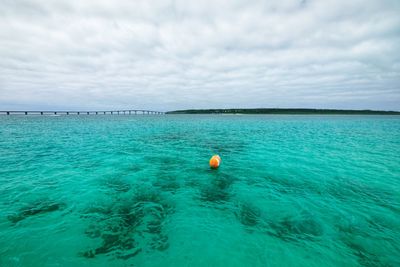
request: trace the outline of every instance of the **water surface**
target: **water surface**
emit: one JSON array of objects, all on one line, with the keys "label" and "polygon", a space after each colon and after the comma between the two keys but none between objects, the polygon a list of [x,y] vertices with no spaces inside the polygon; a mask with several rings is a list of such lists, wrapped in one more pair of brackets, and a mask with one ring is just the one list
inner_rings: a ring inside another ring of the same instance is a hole
[{"label": "water surface", "polygon": [[[123,116],[0,116],[0,266],[242,266],[400,266],[400,118],[393,116],[287,116],[283,115],[233,116],[209,115]],[[208,160],[214,153],[222,157],[222,166],[217,170],[209,170]]]}]

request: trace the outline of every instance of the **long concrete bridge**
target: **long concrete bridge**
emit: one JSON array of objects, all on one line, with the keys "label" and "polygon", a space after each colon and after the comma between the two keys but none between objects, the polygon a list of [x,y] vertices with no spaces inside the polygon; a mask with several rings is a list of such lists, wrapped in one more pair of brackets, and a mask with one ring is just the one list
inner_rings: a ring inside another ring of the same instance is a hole
[{"label": "long concrete bridge", "polygon": [[149,110],[113,110],[111,111],[0,111],[0,115],[161,115],[165,114],[164,112]]}]

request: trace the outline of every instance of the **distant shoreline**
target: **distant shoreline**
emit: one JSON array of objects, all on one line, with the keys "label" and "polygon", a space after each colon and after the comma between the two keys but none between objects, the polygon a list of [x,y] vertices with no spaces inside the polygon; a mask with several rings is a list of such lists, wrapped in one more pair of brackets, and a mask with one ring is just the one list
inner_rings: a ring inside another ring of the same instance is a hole
[{"label": "distant shoreline", "polygon": [[287,108],[289,109],[281,108],[254,108],[250,109],[193,109],[181,110],[169,111],[165,114],[275,114],[298,115],[400,115],[400,111],[389,111],[367,110],[352,110],[330,109],[309,109]]}]

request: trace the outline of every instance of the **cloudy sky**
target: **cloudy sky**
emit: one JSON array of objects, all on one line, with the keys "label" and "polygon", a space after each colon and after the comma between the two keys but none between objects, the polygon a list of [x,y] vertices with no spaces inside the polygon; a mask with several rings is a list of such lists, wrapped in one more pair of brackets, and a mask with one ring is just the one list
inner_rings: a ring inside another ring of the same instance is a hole
[{"label": "cloudy sky", "polygon": [[295,0],[261,1],[177,0],[173,1],[155,0],[112,1],[98,0],[75,0],[61,1],[39,0],[0,0],[0,110],[14,109],[97,109],[142,108],[160,110],[192,108],[265,107],[295,107],[400,110],[400,0]]}]

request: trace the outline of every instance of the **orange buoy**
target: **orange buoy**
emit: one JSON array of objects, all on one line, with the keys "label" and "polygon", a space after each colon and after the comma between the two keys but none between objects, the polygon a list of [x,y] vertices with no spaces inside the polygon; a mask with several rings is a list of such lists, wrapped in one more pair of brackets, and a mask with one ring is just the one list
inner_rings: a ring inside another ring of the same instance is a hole
[{"label": "orange buoy", "polygon": [[221,162],[221,158],[217,155],[213,155],[215,156],[212,156],[209,162],[210,166],[210,167],[215,169],[218,168]]}]

